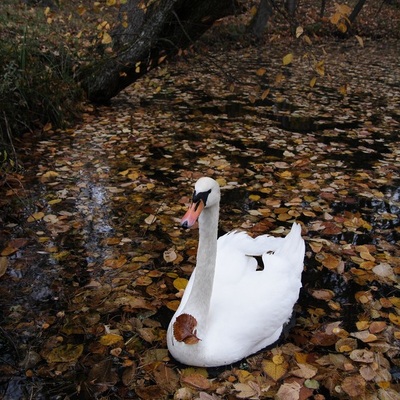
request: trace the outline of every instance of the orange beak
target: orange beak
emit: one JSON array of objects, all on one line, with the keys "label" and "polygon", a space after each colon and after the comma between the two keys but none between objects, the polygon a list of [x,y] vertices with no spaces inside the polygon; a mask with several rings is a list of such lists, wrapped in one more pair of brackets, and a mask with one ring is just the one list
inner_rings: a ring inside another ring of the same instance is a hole
[{"label": "orange beak", "polygon": [[193,201],[188,210],[183,217],[181,221],[181,226],[187,229],[193,226],[204,208],[204,204],[203,200],[199,200],[199,201],[195,203]]}]

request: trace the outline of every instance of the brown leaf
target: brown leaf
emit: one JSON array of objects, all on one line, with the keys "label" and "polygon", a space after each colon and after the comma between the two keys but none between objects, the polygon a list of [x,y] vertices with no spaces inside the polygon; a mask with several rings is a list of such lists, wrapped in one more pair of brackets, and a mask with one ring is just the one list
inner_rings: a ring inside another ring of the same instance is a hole
[{"label": "brown leaf", "polygon": [[300,399],[300,395],[301,385],[297,382],[292,382],[290,383],[285,383],[281,385],[276,395],[276,399],[279,400],[298,400]]},{"label": "brown leaf", "polygon": [[365,388],[366,384],[365,380],[359,375],[354,375],[356,376],[347,376],[343,381],[341,385],[342,388],[345,393],[352,397],[363,396],[365,392]]},{"label": "brown leaf", "polygon": [[365,363],[372,363],[374,360],[374,356],[373,352],[370,351],[365,349],[354,349],[350,354],[350,358],[354,361]]},{"label": "brown leaf", "polygon": [[164,363],[158,363],[153,372],[154,379],[161,389],[165,390],[166,392],[171,393],[177,389],[179,381],[179,377],[177,373],[173,369],[169,367]]},{"label": "brown leaf", "polygon": [[372,334],[379,333],[386,329],[387,325],[385,321],[375,321],[371,323],[369,327],[369,330]]},{"label": "brown leaf", "polygon": [[317,374],[318,370],[319,369],[310,364],[303,363],[303,364],[297,363],[299,364],[297,364],[299,368],[291,371],[291,374],[301,378],[309,379],[313,377]]},{"label": "brown leaf", "polygon": [[200,339],[196,335],[196,331],[197,321],[192,315],[186,314],[180,314],[177,318],[173,326],[173,332],[174,336],[177,341],[182,342],[182,341],[187,344],[196,344]]},{"label": "brown leaf", "polygon": [[192,373],[194,374],[186,375],[182,375],[181,380],[184,383],[196,389],[206,390],[210,388],[211,386],[211,382],[205,377],[202,374],[198,373]]},{"label": "brown leaf", "polygon": [[141,400],[158,400],[165,399],[167,394],[157,385],[151,385],[149,386],[135,386],[135,391],[138,396]]},{"label": "brown leaf", "polygon": [[135,382],[136,378],[137,371],[137,367],[136,363],[133,363],[133,364],[127,367],[123,370],[122,377],[122,382],[125,386],[129,386]]},{"label": "brown leaf", "polygon": [[8,265],[8,261],[7,257],[0,257],[0,277],[4,275],[6,272]]}]

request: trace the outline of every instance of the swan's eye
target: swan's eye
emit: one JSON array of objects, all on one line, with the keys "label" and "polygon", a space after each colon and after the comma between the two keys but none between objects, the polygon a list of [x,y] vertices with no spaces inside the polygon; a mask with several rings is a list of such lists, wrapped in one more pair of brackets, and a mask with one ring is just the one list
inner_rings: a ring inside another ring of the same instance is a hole
[{"label": "swan's eye", "polygon": [[205,206],[206,206],[208,197],[211,192],[211,189],[206,192],[202,192],[198,193],[196,191],[194,192],[192,201],[196,204],[196,209],[198,206],[197,204],[201,201],[203,201],[204,205]]}]

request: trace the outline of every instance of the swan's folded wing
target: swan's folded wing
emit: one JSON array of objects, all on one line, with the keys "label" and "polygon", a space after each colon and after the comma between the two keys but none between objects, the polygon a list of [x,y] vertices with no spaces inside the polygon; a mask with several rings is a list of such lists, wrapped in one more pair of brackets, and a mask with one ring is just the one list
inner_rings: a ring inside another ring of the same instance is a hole
[{"label": "swan's folded wing", "polygon": [[222,251],[226,252],[230,249],[234,249],[246,255],[251,256],[260,256],[265,253],[271,251],[275,251],[283,242],[284,238],[275,237],[267,235],[261,235],[255,238],[253,238],[245,232],[241,231],[232,231],[223,236],[218,239],[218,251]]}]

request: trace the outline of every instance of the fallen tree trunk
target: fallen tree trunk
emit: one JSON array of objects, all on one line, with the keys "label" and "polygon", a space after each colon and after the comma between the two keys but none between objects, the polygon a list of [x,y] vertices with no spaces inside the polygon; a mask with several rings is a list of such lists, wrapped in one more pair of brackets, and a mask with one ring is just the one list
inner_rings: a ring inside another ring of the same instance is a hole
[{"label": "fallen tree trunk", "polygon": [[103,103],[108,101],[126,87],[167,59],[178,53],[179,49],[185,49],[202,35],[218,19],[228,15],[232,15],[236,10],[236,0],[149,0],[147,7],[142,0],[128,0],[127,4],[121,7],[119,16],[126,16],[110,34],[112,40],[112,56],[104,55],[100,61],[86,67],[81,70],[79,79],[87,94],[90,101]]}]

